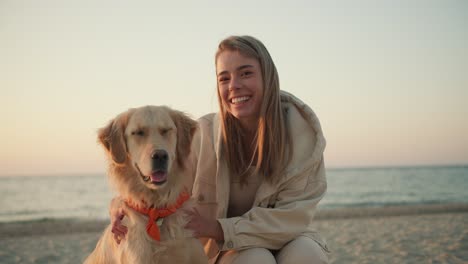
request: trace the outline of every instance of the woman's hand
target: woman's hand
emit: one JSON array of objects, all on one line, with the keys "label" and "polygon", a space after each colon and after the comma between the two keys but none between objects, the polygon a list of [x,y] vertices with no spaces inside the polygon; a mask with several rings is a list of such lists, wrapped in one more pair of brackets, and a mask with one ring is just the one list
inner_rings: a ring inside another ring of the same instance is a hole
[{"label": "woman's hand", "polygon": [[195,237],[199,238],[200,237],[207,237],[212,238],[219,242],[224,241],[224,234],[222,229],[220,223],[216,220],[209,219],[202,216],[200,214],[196,208],[192,211],[186,211],[189,216],[189,221],[185,227],[186,228],[192,230]]},{"label": "woman's hand", "polygon": [[128,231],[126,226],[122,225],[122,221],[126,213],[123,209],[120,197],[117,197],[112,199],[110,206],[110,210],[111,226],[112,226],[111,231],[112,232],[114,236],[114,240],[119,244],[125,237]]}]

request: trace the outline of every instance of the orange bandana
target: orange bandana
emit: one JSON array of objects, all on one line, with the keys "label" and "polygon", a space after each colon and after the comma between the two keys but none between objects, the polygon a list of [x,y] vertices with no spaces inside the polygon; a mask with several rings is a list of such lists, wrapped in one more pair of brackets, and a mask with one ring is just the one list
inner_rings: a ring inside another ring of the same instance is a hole
[{"label": "orange bandana", "polygon": [[163,218],[168,216],[176,212],[176,210],[180,208],[186,200],[187,201],[190,197],[187,192],[182,192],[178,198],[175,204],[169,207],[165,208],[155,208],[151,207],[147,208],[141,208],[130,201],[125,201],[126,204],[131,208],[142,214],[149,216],[149,219],[146,228],[147,234],[155,240],[160,241],[160,231],[156,222],[159,218]]}]

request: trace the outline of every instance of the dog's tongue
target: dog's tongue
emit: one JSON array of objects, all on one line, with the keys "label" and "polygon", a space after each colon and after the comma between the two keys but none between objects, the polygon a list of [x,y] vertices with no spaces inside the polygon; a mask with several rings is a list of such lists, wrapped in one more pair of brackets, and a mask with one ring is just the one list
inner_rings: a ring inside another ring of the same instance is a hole
[{"label": "dog's tongue", "polygon": [[152,172],[151,177],[151,181],[156,183],[160,183],[166,181],[167,177],[167,173],[160,171],[155,171],[157,172]]}]

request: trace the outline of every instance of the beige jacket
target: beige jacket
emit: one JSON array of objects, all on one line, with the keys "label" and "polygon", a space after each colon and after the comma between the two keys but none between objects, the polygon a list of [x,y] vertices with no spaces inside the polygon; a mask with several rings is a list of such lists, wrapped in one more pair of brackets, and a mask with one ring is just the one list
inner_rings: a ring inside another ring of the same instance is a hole
[{"label": "beige jacket", "polygon": [[323,157],[325,141],[318,118],[310,108],[291,94],[282,91],[281,96],[282,102],[287,106],[293,144],[293,156],[284,176],[278,183],[273,185],[267,182],[261,184],[256,195],[253,208],[240,217],[226,218],[230,187],[230,178],[226,162],[220,149],[221,137],[219,114],[209,114],[199,119],[200,128],[194,139],[193,151],[196,164],[195,178],[191,195],[197,200],[198,211],[203,215],[220,221],[224,234],[224,243],[220,244],[211,239],[203,239],[205,251],[210,259],[215,259],[220,250],[238,250],[256,247],[271,249],[280,249],[288,242],[301,235],[307,236],[318,242],[324,250],[328,251],[327,246],[311,225],[317,205],[324,195],[327,187]]}]

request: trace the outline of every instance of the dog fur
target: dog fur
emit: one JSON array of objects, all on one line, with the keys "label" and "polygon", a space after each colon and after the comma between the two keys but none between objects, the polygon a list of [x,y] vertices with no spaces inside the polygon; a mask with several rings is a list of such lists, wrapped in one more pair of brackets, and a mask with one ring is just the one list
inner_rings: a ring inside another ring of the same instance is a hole
[{"label": "dog fur", "polygon": [[[151,238],[146,232],[148,217],[137,212],[126,205],[125,200],[130,200],[142,207],[150,205],[156,208],[169,206],[175,203],[181,192],[190,185],[190,166],[189,157],[191,141],[198,124],[181,112],[162,106],[147,106],[135,109],[131,109],[117,116],[105,127],[99,130],[98,140],[104,147],[109,158],[108,176],[120,195],[119,206],[124,209],[126,214],[122,222],[128,229],[125,239],[119,244],[114,240],[110,225],[106,228],[95,249],[84,263],[208,263],[200,242],[184,227],[188,221],[187,214],[183,211],[193,209],[194,202],[189,200],[177,211],[164,219],[160,228],[161,240],[157,241]],[[155,153],[166,153],[163,160],[155,161]]]}]

